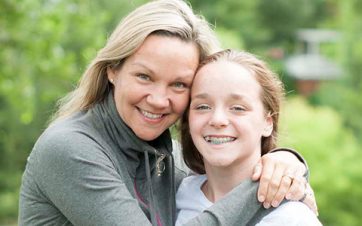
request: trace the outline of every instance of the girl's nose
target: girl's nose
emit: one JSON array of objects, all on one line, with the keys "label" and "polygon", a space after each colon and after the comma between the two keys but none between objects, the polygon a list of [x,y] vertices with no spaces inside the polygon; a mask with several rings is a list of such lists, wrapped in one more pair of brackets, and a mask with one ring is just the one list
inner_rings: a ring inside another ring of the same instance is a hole
[{"label": "girl's nose", "polygon": [[229,123],[229,121],[226,112],[225,112],[221,109],[215,109],[209,122],[209,125],[219,128],[227,126]]}]

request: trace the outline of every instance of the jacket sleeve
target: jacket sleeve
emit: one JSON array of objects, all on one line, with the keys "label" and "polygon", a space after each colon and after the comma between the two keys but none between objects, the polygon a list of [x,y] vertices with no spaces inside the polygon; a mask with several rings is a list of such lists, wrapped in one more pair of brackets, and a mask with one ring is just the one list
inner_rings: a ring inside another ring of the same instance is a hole
[{"label": "jacket sleeve", "polygon": [[282,225],[295,226],[305,225],[312,226],[322,226],[321,222],[319,221],[317,217],[307,206],[300,202],[296,201],[287,201],[282,204],[260,220],[255,226],[278,226]]},{"label": "jacket sleeve", "polygon": [[[260,208],[263,208],[256,198],[257,196],[258,183],[249,181],[241,184],[235,188],[224,198],[216,203],[197,217],[192,219],[188,223],[184,224],[188,226],[205,225],[215,226],[224,225],[247,225],[249,221],[253,218]],[[299,153],[294,150],[287,148],[278,148],[271,151],[273,152],[282,151],[286,151],[290,152],[295,155],[303,163],[304,163],[307,169],[305,175],[308,180],[309,173],[308,166],[305,160]]]},{"label": "jacket sleeve", "polygon": [[30,170],[43,194],[55,208],[60,211],[62,215],[74,225],[152,225],[139,206],[137,200],[133,198],[121,177],[117,172],[114,166],[99,144],[83,134],[79,133],[66,134],[58,133],[44,139],[33,151],[34,156],[28,170]]},{"label": "jacket sleeve", "polygon": [[195,226],[199,225],[206,226],[237,225],[239,226],[246,225],[252,219],[261,207],[261,204],[257,201],[256,194],[258,187],[258,183],[247,180],[242,183],[235,188],[224,197],[202,213],[185,224],[185,225],[190,226]]},{"label": "jacket sleeve", "polygon": [[276,148],[270,151],[269,153],[277,152],[280,151],[284,151],[294,154],[299,160],[300,161],[304,164],[306,168],[306,173],[305,171],[304,176],[307,180],[308,182],[309,178],[309,168],[307,162],[300,153],[293,149],[289,148],[282,147],[280,148]]}]

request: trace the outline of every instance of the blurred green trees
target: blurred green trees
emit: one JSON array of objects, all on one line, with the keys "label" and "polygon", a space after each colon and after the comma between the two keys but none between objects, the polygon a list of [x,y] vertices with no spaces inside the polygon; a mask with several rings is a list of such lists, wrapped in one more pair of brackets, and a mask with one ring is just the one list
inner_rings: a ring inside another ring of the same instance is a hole
[{"label": "blurred green trees", "polygon": [[[362,160],[360,147],[362,138],[362,102],[358,100],[362,89],[362,79],[360,75],[362,68],[362,2],[358,0],[272,0],[226,0],[222,1],[212,0],[205,1],[191,0],[191,4],[196,12],[202,13],[216,29],[224,47],[243,48],[260,55],[266,59],[281,73],[284,80],[290,83],[283,71],[282,59],[270,57],[270,50],[274,48],[282,49],[284,55],[290,54],[295,46],[295,31],[299,28],[326,28],[338,30],[343,36],[337,45],[322,47],[321,50],[343,66],[345,73],[341,80],[326,84],[309,99],[298,98],[294,91],[293,96],[288,98],[282,122],[283,124],[282,143],[296,148],[307,158],[311,169],[311,181],[316,193],[321,219],[325,225],[359,225],[358,213],[362,212],[362,173],[358,163]],[[89,61],[93,58],[121,17],[146,0],[98,0],[92,1],[76,0],[49,1],[41,0],[1,0],[0,5],[0,224],[16,222],[20,179],[26,163],[26,159],[36,139],[44,129],[58,99],[73,88]],[[287,85],[290,92],[293,86]]]},{"label": "blurred green trees", "polygon": [[362,169],[359,164],[362,160],[360,145],[357,141],[351,130],[344,126],[341,116],[331,108],[323,106],[312,106],[303,98],[294,96],[289,98],[283,109],[281,116],[281,127],[280,138],[282,146],[286,146],[293,147],[300,151],[307,160],[311,171],[311,175],[310,182],[314,189],[319,209],[320,219],[324,225],[360,225],[360,219],[358,215],[361,211],[362,192],[361,188],[362,182]]}]

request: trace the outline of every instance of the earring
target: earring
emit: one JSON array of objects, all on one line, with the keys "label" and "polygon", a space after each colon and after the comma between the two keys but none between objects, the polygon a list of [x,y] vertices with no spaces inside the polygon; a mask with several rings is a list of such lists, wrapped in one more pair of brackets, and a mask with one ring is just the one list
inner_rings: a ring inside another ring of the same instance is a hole
[{"label": "earring", "polygon": [[110,81],[113,85],[114,83],[114,79],[110,79]]}]

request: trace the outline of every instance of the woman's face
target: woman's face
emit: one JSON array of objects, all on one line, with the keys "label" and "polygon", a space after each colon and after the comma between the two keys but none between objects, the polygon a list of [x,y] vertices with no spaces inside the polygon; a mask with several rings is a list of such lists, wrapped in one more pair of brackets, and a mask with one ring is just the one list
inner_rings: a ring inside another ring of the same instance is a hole
[{"label": "woman's face", "polygon": [[270,136],[273,124],[270,116],[266,116],[260,95],[261,88],[254,75],[242,66],[238,64],[226,61],[219,61],[203,66],[197,73],[193,85],[191,95],[191,102],[189,116],[189,120],[190,132],[195,145],[204,159],[205,166],[222,167],[231,167],[239,166],[246,163],[254,164],[260,158],[261,152],[261,140],[262,136]]},{"label": "woman's face", "polygon": [[113,82],[115,88],[114,95],[116,106],[120,116],[139,138],[148,141],[155,139],[160,135],[181,117],[189,102],[189,97],[190,89],[199,60],[199,52],[196,44],[183,41],[175,37],[169,37],[157,35],[150,35],[135,53],[126,59],[121,68],[117,70],[107,68],[108,79]]}]

